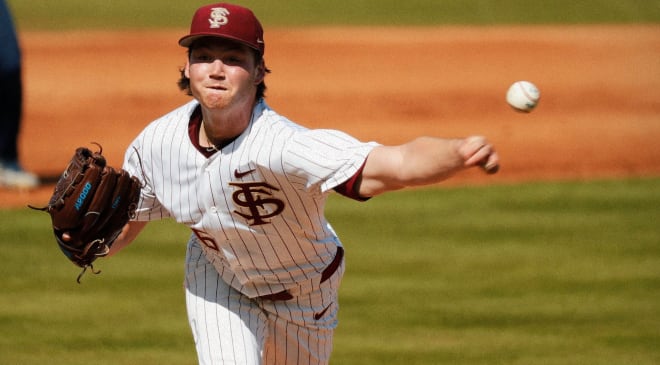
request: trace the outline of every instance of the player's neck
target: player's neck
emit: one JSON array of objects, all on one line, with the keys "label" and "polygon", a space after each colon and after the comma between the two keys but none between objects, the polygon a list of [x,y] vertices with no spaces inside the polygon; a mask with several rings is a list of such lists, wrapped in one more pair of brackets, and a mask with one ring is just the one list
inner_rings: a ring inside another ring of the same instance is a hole
[{"label": "player's neck", "polygon": [[201,147],[220,149],[233,141],[246,129],[250,122],[252,114],[251,108],[248,113],[240,113],[232,115],[225,113],[202,112],[202,118],[199,135],[199,142]]}]

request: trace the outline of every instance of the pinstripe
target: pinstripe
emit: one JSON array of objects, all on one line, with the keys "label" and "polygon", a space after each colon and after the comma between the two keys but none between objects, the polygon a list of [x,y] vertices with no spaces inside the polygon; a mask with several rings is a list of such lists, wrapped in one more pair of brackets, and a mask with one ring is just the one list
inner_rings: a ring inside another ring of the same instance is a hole
[{"label": "pinstripe", "polygon": [[[213,155],[203,154],[192,143],[188,134],[190,116],[198,105],[195,100],[151,123],[132,143],[126,154],[124,168],[141,179],[145,186],[137,212],[139,220],[153,220],[171,217],[193,229],[187,250],[185,285],[189,320],[201,364],[245,363],[250,364],[327,364],[332,348],[332,336],[337,323],[337,292],[344,268],[343,263],[329,281],[320,284],[320,274],[333,260],[340,242],[324,215],[325,201],[331,190],[355,174],[375,144],[360,142],[341,132],[329,130],[309,130],[275,113],[262,101],[254,108],[254,116],[247,129],[235,140]],[[287,290],[296,297],[288,301],[267,301],[257,297]],[[258,211],[246,204],[249,199],[261,199]],[[265,216],[260,223],[253,214]],[[234,172],[247,173],[238,179]]]},{"label": "pinstripe", "polygon": [[[343,274],[343,269],[319,287],[288,302],[273,302],[254,300],[241,295],[221,280],[217,272],[207,260],[193,235],[188,247],[186,285],[189,318],[200,357],[200,364],[230,364],[234,363],[259,364],[260,353],[264,353],[264,364],[276,365],[303,364],[327,364],[332,347],[332,332],[336,325],[337,301],[337,288]],[[319,322],[311,318],[316,313],[323,311],[328,305],[332,306]],[[223,293],[227,290],[236,294],[230,296]],[[265,326],[271,335],[265,336]],[[239,322],[234,314],[241,318]],[[258,329],[264,327],[263,331]]]}]

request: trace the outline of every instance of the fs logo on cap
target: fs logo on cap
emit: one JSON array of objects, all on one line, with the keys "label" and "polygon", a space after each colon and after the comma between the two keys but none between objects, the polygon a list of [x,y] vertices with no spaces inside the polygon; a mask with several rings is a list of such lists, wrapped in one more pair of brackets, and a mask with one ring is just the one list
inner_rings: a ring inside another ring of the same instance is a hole
[{"label": "fs logo on cap", "polygon": [[239,42],[244,44],[256,50],[262,55],[264,54],[265,45],[263,42],[263,29],[258,20],[250,9],[241,6],[225,3],[218,3],[204,6],[195,11],[191,24],[189,34],[179,39],[179,45],[186,47],[190,47],[194,41],[203,37],[217,37]]},{"label": "fs logo on cap", "polygon": [[210,28],[219,28],[224,25],[226,25],[229,21],[227,17],[230,13],[226,8],[216,7],[218,8],[212,8],[211,10],[209,22],[210,24]]}]

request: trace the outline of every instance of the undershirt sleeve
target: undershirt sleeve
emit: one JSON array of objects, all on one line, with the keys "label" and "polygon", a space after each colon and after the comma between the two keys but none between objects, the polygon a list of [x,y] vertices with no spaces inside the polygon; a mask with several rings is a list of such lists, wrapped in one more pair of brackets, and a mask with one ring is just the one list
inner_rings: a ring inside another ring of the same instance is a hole
[{"label": "undershirt sleeve", "polygon": [[363,170],[366,163],[366,159],[365,161],[354,175],[346,181],[334,188],[336,192],[342,195],[357,201],[367,201],[372,197],[363,197],[359,195],[359,186],[361,179],[361,175]]}]

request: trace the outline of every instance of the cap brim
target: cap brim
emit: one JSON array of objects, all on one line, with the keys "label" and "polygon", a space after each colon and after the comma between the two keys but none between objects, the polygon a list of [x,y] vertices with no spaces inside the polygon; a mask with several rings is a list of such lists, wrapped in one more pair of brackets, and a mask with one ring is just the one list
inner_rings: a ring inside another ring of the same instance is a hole
[{"label": "cap brim", "polygon": [[189,47],[197,40],[202,38],[209,37],[225,39],[233,41],[238,43],[243,44],[259,52],[263,52],[260,49],[249,43],[237,38],[229,36],[224,35],[220,35],[216,33],[196,33],[198,34],[184,36],[179,40],[178,44],[183,47]]}]

